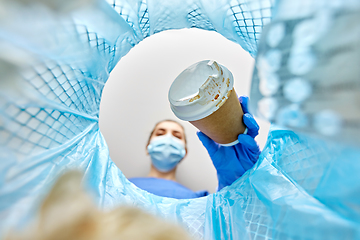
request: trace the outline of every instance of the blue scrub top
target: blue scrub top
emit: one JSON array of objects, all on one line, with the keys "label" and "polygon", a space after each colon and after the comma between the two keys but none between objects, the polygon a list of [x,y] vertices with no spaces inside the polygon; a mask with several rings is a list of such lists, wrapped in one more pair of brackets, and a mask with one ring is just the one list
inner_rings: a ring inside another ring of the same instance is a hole
[{"label": "blue scrub top", "polygon": [[137,178],[131,178],[128,180],[138,187],[148,192],[159,196],[180,199],[196,198],[206,196],[210,193],[204,190],[195,192],[176,182],[175,181],[158,178],[148,177],[141,177]]}]

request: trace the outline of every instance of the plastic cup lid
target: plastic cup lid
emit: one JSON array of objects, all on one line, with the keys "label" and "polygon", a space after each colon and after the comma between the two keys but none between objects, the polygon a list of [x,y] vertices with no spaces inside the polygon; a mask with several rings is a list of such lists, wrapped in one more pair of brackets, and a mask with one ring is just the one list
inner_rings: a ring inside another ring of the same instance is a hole
[{"label": "plastic cup lid", "polygon": [[229,96],[233,87],[233,77],[231,73],[228,69],[214,61],[210,60],[206,60],[195,63],[179,74],[172,84],[169,90],[168,97],[172,111],[179,119],[187,121],[195,121],[207,117],[221,107],[225,102]]}]

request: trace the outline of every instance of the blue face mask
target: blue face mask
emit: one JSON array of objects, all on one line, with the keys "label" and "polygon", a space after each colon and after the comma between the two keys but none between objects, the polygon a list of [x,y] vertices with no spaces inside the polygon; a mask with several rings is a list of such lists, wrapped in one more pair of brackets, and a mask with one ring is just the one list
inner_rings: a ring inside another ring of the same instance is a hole
[{"label": "blue face mask", "polygon": [[155,168],[162,172],[166,172],[170,171],[175,168],[178,163],[183,159],[186,153],[185,146],[184,142],[170,134],[167,134],[153,138],[147,148],[151,158],[153,164]]}]

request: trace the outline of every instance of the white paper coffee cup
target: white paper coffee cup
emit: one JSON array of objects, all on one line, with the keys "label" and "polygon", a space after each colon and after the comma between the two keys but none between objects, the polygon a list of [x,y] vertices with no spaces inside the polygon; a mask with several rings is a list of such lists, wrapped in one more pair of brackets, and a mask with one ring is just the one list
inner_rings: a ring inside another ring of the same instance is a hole
[{"label": "white paper coffee cup", "polygon": [[194,64],[186,69],[175,79],[170,88],[168,96],[171,108],[175,115],[182,120],[188,121],[216,142],[228,146],[236,144],[238,135],[244,132],[246,128],[242,121],[243,112],[233,87],[233,77],[230,71],[225,67],[212,60],[205,60]]}]

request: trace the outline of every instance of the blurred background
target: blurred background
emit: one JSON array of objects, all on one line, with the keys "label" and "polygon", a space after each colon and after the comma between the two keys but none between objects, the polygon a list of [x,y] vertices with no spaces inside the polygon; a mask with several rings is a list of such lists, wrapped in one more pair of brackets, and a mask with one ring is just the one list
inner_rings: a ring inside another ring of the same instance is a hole
[{"label": "blurred background", "polygon": [[[145,39],[136,46],[124,57],[120,61],[111,73],[103,91],[100,107],[100,129],[108,144],[111,158],[127,178],[147,176],[150,168],[150,157],[146,155],[146,144],[152,129],[157,122],[164,119],[172,119],[178,121],[184,126],[188,143],[188,156],[178,165],[177,178],[180,183],[195,191],[207,189],[211,194],[216,191],[217,183],[216,172],[206,150],[198,139],[196,133],[197,129],[187,122],[178,119],[171,111],[167,96],[170,87],[174,79],[186,68],[196,62],[207,59],[216,61],[230,70],[234,77],[234,86],[238,95],[249,95],[252,73],[254,65],[254,59],[237,44],[226,39],[218,33],[196,29],[181,29],[161,32]],[[262,150],[265,145],[270,123],[260,119],[256,119],[260,127],[260,132],[256,140]]]}]

